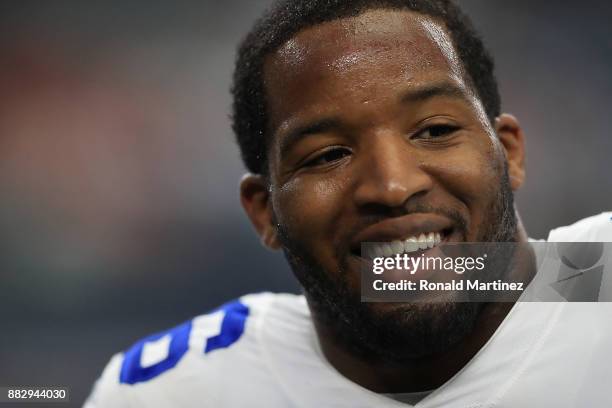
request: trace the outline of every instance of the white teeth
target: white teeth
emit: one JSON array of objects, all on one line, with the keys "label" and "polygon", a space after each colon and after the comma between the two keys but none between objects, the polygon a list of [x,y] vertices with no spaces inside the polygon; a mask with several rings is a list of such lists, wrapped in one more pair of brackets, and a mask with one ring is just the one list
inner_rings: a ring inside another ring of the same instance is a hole
[{"label": "white teeth", "polygon": [[424,234],[420,234],[418,238],[419,248],[422,249],[426,249],[428,245],[427,244],[427,239],[425,235]]},{"label": "white teeth", "polygon": [[427,235],[427,243],[429,248],[431,248],[433,247],[435,243],[435,239],[434,234],[435,233],[431,232]]},{"label": "white teeth", "polygon": [[407,239],[404,243],[406,253],[407,252],[413,252],[419,249],[418,240],[414,237],[412,237]]},{"label": "white teeth", "polygon": [[394,241],[390,243],[394,254],[400,254],[404,252],[404,246],[403,242],[399,241]]},{"label": "white teeth", "polygon": [[418,236],[413,236],[403,240],[397,240],[389,242],[385,242],[371,245],[366,256],[371,258],[380,257],[390,257],[399,254],[415,252],[420,249],[425,249],[432,248],[442,242],[441,234],[438,232],[431,232],[426,234],[422,233]]}]

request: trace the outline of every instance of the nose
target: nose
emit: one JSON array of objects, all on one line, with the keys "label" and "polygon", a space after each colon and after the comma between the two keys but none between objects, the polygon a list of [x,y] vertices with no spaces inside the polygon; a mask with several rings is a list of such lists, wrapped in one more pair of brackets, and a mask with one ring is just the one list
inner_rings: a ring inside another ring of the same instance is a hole
[{"label": "nose", "polygon": [[387,133],[374,135],[362,155],[359,175],[354,195],[355,203],[359,206],[377,205],[392,208],[404,207],[410,198],[426,194],[435,185],[432,176],[427,172],[419,153],[403,136]]}]

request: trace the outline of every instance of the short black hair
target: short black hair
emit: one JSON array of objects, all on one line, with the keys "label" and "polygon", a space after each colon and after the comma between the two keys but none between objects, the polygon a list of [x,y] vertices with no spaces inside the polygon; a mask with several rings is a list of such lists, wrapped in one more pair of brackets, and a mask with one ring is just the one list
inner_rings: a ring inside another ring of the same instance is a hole
[{"label": "short black hair", "polygon": [[473,26],[469,18],[450,0],[282,0],[274,3],[256,23],[238,47],[238,51],[232,87],[233,102],[232,123],[244,164],[250,172],[258,174],[267,174],[268,120],[267,118],[263,71],[265,57],[274,52],[301,30],[323,23],[343,18],[357,16],[365,11],[373,9],[395,9],[412,11],[438,19],[446,26],[465,70],[482,103],[491,124],[500,113],[500,99],[498,87],[494,72],[493,60]]}]

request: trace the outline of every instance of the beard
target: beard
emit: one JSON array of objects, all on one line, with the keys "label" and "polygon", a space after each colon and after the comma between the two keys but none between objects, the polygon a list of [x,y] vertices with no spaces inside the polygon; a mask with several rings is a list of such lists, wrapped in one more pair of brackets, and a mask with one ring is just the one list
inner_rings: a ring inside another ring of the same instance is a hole
[{"label": "beard", "polygon": [[[300,240],[293,238],[282,224],[277,224],[279,238],[285,255],[296,277],[304,289],[311,310],[319,322],[331,331],[336,342],[348,352],[366,361],[380,361],[392,363],[400,363],[437,354],[448,350],[471,333],[485,303],[479,302],[465,302],[449,300],[427,303],[366,303],[361,301],[361,294],[350,288],[348,260],[349,251],[336,248],[336,257],[339,261],[339,273],[331,273],[322,266]],[[507,168],[503,170],[501,182],[482,224],[486,227],[479,232],[475,242],[512,242],[516,241],[517,221],[513,204],[514,200],[508,177]],[[448,209],[432,208],[426,205],[417,205],[410,212],[433,212],[447,216],[454,221],[457,229],[467,237],[467,222],[458,212]],[[507,265],[494,273],[501,276],[505,273]]]}]

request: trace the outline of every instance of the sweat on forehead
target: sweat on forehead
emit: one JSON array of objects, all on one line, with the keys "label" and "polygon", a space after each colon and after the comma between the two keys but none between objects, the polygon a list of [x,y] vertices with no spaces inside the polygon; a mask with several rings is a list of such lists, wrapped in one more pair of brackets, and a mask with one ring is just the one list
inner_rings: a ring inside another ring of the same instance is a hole
[{"label": "sweat on forehead", "polygon": [[408,85],[418,85],[431,80],[451,82],[470,93],[463,78],[461,65],[449,36],[439,24],[428,17],[407,11],[377,9],[367,11],[359,15],[325,23],[302,30],[267,57],[264,67],[268,114],[268,130],[271,137],[293,111],[304,110],[304,100],[310,111],[316,111],[321,103],[327,106],[329,100],[342,100],[347,93],[351,93],[352,100],[371,101],[386,97],[394,97]]},{"label": "sweat on forehead", "polygon": [[[316,51],[322,63],[337,69],[345,69],[358,64],[368,63],[372,57],[384,57],[387,50],[397,47],[403,47],[409,53],[414,64],[431,64],[431,58],[444,58],[449,65],[459,67],[460,63],[450,37],[441,24],[428,17],[413,12],[385,9],[371,9],[359,15],[317,25],[304,29],[280,46],[274,55],[276,60],[291,68],[298,69],[308,56]],[[436,53],[432,54],[428,42],[434,42],[437,46]]]}]

